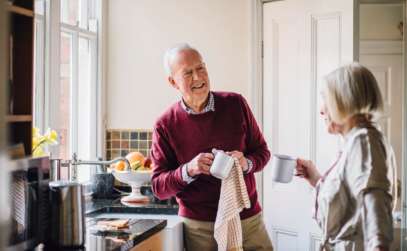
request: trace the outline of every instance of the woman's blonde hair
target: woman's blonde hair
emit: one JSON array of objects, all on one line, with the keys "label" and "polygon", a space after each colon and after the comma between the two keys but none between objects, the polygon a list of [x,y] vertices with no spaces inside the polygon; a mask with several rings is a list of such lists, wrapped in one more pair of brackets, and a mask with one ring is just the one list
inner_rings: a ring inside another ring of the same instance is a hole
[{"label": "woman's blonde hair", "polygon": [[358,115],[363,115],[370,119],[377,119],[383,110],[383,99],[377,82],[373,74],[365,67],[357,63],[353,63],[341,67],[328,74],[325,78],[325,83],[324,94],[327,107],[333,121],[340,123],[351,117]]}]

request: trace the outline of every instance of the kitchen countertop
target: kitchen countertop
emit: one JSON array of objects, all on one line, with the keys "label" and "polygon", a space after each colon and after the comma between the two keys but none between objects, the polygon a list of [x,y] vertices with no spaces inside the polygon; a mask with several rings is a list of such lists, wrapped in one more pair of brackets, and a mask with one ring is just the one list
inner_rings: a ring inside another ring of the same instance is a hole
[{"label": "kitchen countertop", "polygon": [[112,218],[86,218],[86,228],[85,247],[66,248],[51,246],[41,246],[35,250],[54,251],[54,250],[69,251],[127,251],[165,228],[167,221],[158,219],[154,220],[148,219],[129,220],[129,228],[111,231],[100,231],[95,227],[98,221],[115,220]]},{"label": "kitchen countertop", "polygon": [[[137,205],[130,207],[121,204],[119,199],[99,199],[95,200],[92,200],[86,203],[86,236],[85,247],[79,248],[42,247],[40,250],[70,250],[79,251],[83,250],[90,251],[103,251],[118,250],[122,251],[129,250],[138,244],[164,229],[167,225],[167,220],[154,217],[156,219],[148,219],[147,214],[152,215],[164,214],[167,215],[177,215],[178,209],[178,205],[167,205],[151,203]],[[95,226],[99,220],[115,220],[114,215],[109,216],[109,218],[105,218],[95,217],[98,215],[108,213],[146,214],[146,219],[130,219],[128,229],[117,231],[99,231]]]},{"label": "kitchen countertop", "polygon": [[102,213],[124,213],[147,214],[159,214],[178,215],[178,205],[170,205],[154,203],[139,204],[135,204],[135,205],[131,207],[121,204],[119,197],[118,199],[101,199],[93,200],[89,203],[87,203],[85,211],[87,216],[91,216]]},{"label": "kitchen countertop", "polygon": [[97,224],[97,222],[102,220],[104,221],[112,219],[110,218],[87,218],[87,223],[86,246],[85,250],[97,251],[118,250],[122,251],[129,250],[138,244],[146,240],[153,235],[158,232],[165,228],[167,221],[158,219],[154,220],[150,219],[130,219],[128,229],[113,231],[101,231],[92,228]]}]

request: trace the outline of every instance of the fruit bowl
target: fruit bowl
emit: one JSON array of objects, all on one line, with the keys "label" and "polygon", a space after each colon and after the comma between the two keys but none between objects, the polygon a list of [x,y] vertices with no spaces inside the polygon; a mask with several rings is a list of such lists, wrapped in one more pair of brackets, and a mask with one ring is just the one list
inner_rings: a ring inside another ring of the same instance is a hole
[{"label": "fruit bowl", "polygon": [[130,185],[132,190],[130,194],[121,198],[121,202],[125,205],[131,206],[132,204],[147,203],[149,202],[149,198],[141,194],[140,189],[143,184],[151,180],[152,170],[128,171],[121,171],[113,170],[112,173],[115,178],[119,181],[126,184]]}]

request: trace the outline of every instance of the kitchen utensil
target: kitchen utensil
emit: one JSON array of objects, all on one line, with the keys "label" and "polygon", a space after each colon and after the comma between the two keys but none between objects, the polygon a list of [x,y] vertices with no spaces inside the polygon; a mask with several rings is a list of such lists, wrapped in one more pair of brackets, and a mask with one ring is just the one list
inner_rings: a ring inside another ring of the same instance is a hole
[{"label": "kitchen utensil", "polygon": [[78,183],[69,181],[54,181],[49,184],[50,188],[51,208],[51,238],[50,242],[52,246],[61,247],[81,247],[84,245],[85,237],[84,204],[83,189],[82,185]]}]

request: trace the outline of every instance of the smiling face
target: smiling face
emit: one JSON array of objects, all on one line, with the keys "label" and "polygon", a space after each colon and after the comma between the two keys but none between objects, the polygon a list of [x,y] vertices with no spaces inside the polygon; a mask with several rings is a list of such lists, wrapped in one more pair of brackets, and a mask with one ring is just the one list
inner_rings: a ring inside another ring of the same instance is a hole
[{"label": "smiling face", "polygon": [[202,58],[199,53],[193,50],[181,50],[175,57],[170,64],[171,68],[171,75],[168,80],[173,87],[180,91],[184,100],[188,104],[200,104],[205,102],[208,96],[210,90],[210,86],[209,79],[205,64],[202,60]]}]

